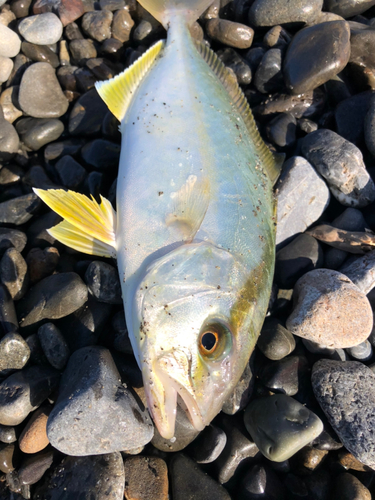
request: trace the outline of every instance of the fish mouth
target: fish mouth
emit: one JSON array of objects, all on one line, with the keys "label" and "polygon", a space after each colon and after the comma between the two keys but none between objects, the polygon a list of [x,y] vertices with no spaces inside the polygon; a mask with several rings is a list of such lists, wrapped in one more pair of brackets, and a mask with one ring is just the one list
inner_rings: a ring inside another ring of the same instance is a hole
[{"label": "fish mouth", "polygon": [[186,408],[185,410],[191,423],[197,431],[203,430],[206,424],[203,418],[196,400],[195,392],[189,372],[189,363],[186,354],[178,350],[163,355],[156,360],[153,365],[153,370],[144,369],[145,390],[149,409],[160,435],[165,439],[171,439],[174,437],[177,408],[177,396],[180,396]]}]

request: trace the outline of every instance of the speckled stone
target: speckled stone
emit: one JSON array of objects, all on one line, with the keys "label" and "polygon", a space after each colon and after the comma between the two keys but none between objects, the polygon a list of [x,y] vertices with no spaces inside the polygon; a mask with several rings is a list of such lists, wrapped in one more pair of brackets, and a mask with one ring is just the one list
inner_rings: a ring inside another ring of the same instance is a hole
[{"label": "speckled stone", "polygon": [[250,7],[249,16],[249,21],[251,25],[258,27],[274,26],[279,24],[298,23],[309,23],[313,22],[320,12],[322,8],[323,0],[297,0],[292,3],[287,0],[255,0]]},{"label": "speckled stone", "polygon": [[11,58],[16,56],[20,51],[21,45],[21,41],[19,37],[13,30],[6,26],[0,23],[0,56],[5,57],[9,57]]},{"label": "speckled stone", "polygon": [[2,283],[8,290],[13,300],[20,300],[25,294],[29,285],[29,276],[26,262],[20,252],[14,248],[9,248],[4,254],[0,262],[0,280]]},{"label": "speckled stone", "polygon": [[30,350],[26,342],[20,334],[16,333],[8,333],[0,340],[0,375],[2,376],[7,375],[16,370],[22,369],[28,361],[30,357]]},{"label": "speckled stone", "polygon": [[21,21],[18,27],[20,34],[24,37],[27,42],[42,45],[46,45],[56,43],[61,37],[63,30],[63,26],[59,18],[53,12],[48,12],[46,13],[40,14],[33,16],[27,17]]},{"label": "speckled stone", "polygon": [[234,48],[242,49],[246,49],[250,47],[252,43],[254,35],[254,30],[248,26],[228,20],[216,18],[208,21],[205,26],[208,35],[214,40]]},{"label": "speckled stone", "polygon": [[27,457],[22,461],[21,465],[18,470],[19,478],[21,484],[31,485],[34,484],[41,479],[48,468],[52,465],[54,452],[51,448],[47,448],[47,449],[41,452],[32,455]]},{"label": "speckled stone", "polygon": [[168,500],[168,472],[166,462],[160,458],[154,457],[137,456],[135,457],[129,457],[125,459],[124,464],[126,482],[125,485],[125,500],[136,500],[140,499],[149,500]]},{"label": "speckled stone", "polygon": [[353,260],[351,260],[346,263],[340,268],[340,272],[346,275],[362,292],[367,295],[371,291],[375,285],[375,250],[368,253]]},{"label": "speckled stone", "polygon": [[38,337],[44,353],[50,364],[56,369],[61,370],[65,367],[70,355],[70,351],[66,341],[60,330],[52,323],[47,323],[38,328]]},{"label": "speckled stone", "polygon": [[24,428],[18,440],[20,449],[23,453],[32,454],[39,452],[48,446],[49,442],[46,430],[48,417],[51,411],[52,407],[48,406],[43,406],[34,412]]}]

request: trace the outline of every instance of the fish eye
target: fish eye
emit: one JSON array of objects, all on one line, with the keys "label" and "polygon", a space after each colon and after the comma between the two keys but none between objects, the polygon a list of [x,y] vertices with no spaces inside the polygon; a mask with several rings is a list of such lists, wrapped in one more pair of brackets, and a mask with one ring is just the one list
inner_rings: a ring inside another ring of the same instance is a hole
[{"label": "fish eye", "polygon": [[228,326],[220,321],[210,321],[208,324],[206,323],[201,330],[198,340],[198,345],[200,353],[203,358],[212,359],[220,358],[228,352],[228,350],[232,344],[232,335]]},{"label": "fish eye", "polygon": [[202,334],[200,340],[201,348],[208,353],[210,353],[214,351],[218,343],[219,338],[217,333],[212,331],[207,331]]}]

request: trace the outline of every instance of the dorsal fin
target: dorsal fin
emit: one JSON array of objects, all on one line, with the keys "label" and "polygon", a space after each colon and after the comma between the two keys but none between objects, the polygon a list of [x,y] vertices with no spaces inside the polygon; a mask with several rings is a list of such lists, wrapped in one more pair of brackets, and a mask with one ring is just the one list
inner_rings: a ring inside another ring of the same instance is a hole
[{"label": "dorsal fin", "polygon": [[278,161],[266,145],[260,135],[247,100],[244,94],[238,84],[237,80],[220,59],[205,43],[195,41],[198,51],[219,79],[229,94],[234,105],[236,105],[246,125],[255,147],[256,152],[260,159],[273,185],[279,176],[281,168],[280,161]]},{"label": "dorsal fin", "polygon": [[121,123],[128,108],[135,91],[146,74],[153,64],[163,48],[165,44],[165,40],[161,40],[149,49],[128,68],[118,75],[108,80],[94,83],[97,91],[107,105],[109,109]]}]

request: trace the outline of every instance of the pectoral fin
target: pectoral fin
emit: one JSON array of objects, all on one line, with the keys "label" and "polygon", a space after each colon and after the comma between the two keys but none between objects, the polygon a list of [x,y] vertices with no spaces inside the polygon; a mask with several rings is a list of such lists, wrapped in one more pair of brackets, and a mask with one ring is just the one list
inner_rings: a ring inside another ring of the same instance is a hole
[{"label": "pectoral fin", "polygon": [[101,204],[97,203],[94,198],[91,199],[84,195],[70,191],[59,189],[44,190],[34,188],[34,192],[54,211],[64,218],[63,222],[48,230],[51,235],[64,244],[81,252],[93,255],[108,257],[116,257],[116,243],[115,239],[116,223],[116,214],[110,202],[106,198],[101,198]]}]

